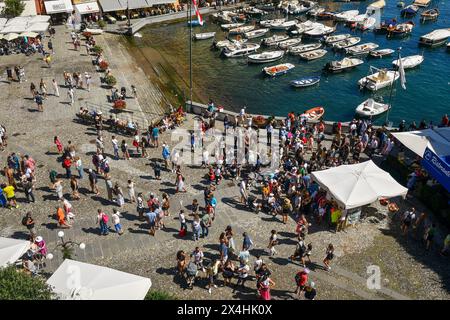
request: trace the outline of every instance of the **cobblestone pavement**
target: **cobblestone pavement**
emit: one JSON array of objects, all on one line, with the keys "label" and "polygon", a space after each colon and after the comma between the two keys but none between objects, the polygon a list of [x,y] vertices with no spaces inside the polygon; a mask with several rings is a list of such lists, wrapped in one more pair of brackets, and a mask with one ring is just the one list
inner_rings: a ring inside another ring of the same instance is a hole
[{"label": "cobblestone pavement", "polygon": [[[219,201],[216,219],[208,237],[195,243],[189,236],[183,240],[178,238],[179,222],[175,216],[180,207],[187,207],[195,197],[203,204],[202,190],[206,171],[196,166],[183,165],[182,170],[186,177],[187,193],[175,195],[175,173],[163,171],[161,181],[154,181],[150,163],[153,158],[161,159],[161,149],[149,149],[149,159],[134,158],[130,160],[110,160],[112,180],[120,184],[126,195],[126,180],[133,179],[137,186],[135,191],[147,194],[154,191],[159,197],[166,191],[171,197],[171,216],[165,218],[166,228],[157,232],[155,237],[149,236],[146,224],[137,220],[134,204],[128,203],[122,208],[124,233],[121,237],[112,232],[107,236],[100,236],[95,221],[97,207],[111,213],[116,204],[107,201],[104,180],[99,180],[100,196],[89,193],[89,185],[86,177],[80,181],[81,199],[72,201],[76,217],[73,228],[65,230],[65,238],[86,243],[86,250],[76,249],[74,259],[111,267],[152,278],[153,288],[170,292],[181,298],[194,299],[255,299],[255,283],[253,278],[244,288],[228,288],[220,287],[209,294],[204,280],[200,280],[193,290],[185,290],[183,281],[175,276],[175,254],[180,248],[188,252],[200,245],[208,258],[217,257],[218,236],[228,224],[234,227],[236,246],[241,246],[242,234],[245,230],[256,243],[251,255],[262,253],[272,272],[276,285],[272,292],[275,299],[294,299],[294,276],[301,266],[286,259],[295,249],[295,222],[291,219],[285,226],[277,219],[263,213],[257,214],[248,211],[238,203],[239,192],[235,182],[226,179],[219,185],[216,196]],[[0,162],[5,165],[8,152],[30,154],[37,162],[36,204],[25,203],[23,192],[18,192],[20,209],[0,209],[0,235],[26,239],[27,232],[20,222],[24,212],[31,211],[37,223],[38,234],[43,236],[55,258],[47,263],[46,272],[54,271],[62,261],[61,251],[55,249],[58,229],[54,217],[58,203],[55,194],[49,187],[49,171],[53,169],[63,174],[52,139],[57,134],[65,146],[70,139],[75,144],[86,169],[91,167],[91,157],[95,150],[95,129],[75,121],[74,112],[87,101],[100,105],[107,104],[108,90],[101,87],[100,75],[83,49],[79,51],[72,51],[69,31],[59,27],[54,42],[56,52],[52,67],[48,69],[38,55],[25,57],[21,55],[2,57],[1,66],[20,64],[25,66],[28,81],[23,83],[0,81],[1,123],[7,127],[9,139],[8,149],[0,153]],[[318,286],[318,299],[450,299],[448,259],[439,256],[437,247],[428,253],[421,242],[410,238],[407,242],[399,236],[398,223],[382,218],[384,208],[374,204],[366,209],[370,217],[354,227],[338,233],[329,230],[324,226],[313,226],[307,239],[314,245],[310,277]],[[157,88],[133,62],[123,46],[116,43],[112,35],[96,36],[98,43],[104,47],[107,60],[111,62],[112,73],[118,78],[118,87],[136,84],[141,95],[138,100],[127,99],[128,107],[135,114],[162,113],[161,95]],[[60,88],[60,98],[50,95],[44,102],[44,113],[35,112],[36,107],[30,96],[29,87],[31,81],[37,84],[42,77],[51,91],[50,80],[55,77],[61,85],[63,70],[89,72],[93,75],[92,91],[76,90],[76,101],[74,106],[67,105],[67,88]],[[382,290],[372,290],[367,287],[367,268],[371,265],[379,265],[382,275]],[[277,255],[271,258],[264,252],[272,229],[276,229],[281,237]],[[326,245],[331,242],[336,246],[336,258],[329,273],[321,267]],[[112,154],[111,132],[105,132],[104,138],[107,156]],[[70,199],[69,182],[63,177],[64,194]],[[162,133],[161,140],[172,144],[169,132]],[[193,121],[190,116],[184,127],[191,128]],[[125,139],[131,147],[131,138],[119,136],[119,140]],[[408,201],[401,203],[402,209],[409,205]],[[421,210],[420,204],[414,204]]]}]

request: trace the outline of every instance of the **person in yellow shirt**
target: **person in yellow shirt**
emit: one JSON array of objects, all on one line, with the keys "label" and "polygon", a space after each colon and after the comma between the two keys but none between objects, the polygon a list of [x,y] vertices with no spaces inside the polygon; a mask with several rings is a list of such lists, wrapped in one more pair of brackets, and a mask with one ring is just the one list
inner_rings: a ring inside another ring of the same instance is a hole
[{"label": "person in yellow shirt", "polygon": [[0,187],[1,187],[3,192],[5,195],[7,200],[8,206],[11,210],[12,207],[18,208],[19,207],[17,204],[15,194],[15,188],[11,185],[2,184]]}]

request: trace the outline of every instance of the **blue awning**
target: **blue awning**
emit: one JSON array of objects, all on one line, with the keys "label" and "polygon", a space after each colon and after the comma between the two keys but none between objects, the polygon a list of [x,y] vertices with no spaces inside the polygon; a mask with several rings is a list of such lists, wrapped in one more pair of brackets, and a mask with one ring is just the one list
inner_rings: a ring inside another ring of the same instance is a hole
[{"label": "blue awning", "polygon": [[450,156],[441,156],[441,157],[437,155],[427,147],[424,153],[423,159],[421,165],[427,170],[429,174],[450,192],[450,164],[448,161],[450,158]]}]

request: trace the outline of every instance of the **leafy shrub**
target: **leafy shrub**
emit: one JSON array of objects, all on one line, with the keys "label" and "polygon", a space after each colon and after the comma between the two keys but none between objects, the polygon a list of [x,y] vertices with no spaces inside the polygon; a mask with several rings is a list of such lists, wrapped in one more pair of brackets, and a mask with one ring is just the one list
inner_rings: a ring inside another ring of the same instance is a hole
[{"label": "leafy shrub", "polygon": [[98,25],[101,29],[105,28],[106,24],[106,22],[102,20],[100,20],[98,21]]},{"label": "leafy shrub", "polygon": [[169,293],[164,291],[154,290],[149,290],[144,300],[176,300],[177,298],[173,295]]},{"label": "leafy shrub", "polygon": [[112,86],[116,85],[117,81],[115,77],[111,75],[109,75],[105,77],[105,83],[110,86]]}]

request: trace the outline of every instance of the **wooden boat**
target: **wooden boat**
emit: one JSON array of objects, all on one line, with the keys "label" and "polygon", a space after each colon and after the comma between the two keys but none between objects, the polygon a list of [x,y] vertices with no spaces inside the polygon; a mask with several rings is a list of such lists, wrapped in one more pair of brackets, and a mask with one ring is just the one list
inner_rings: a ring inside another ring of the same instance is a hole
[{"label": "wooden boat", "polygon": [[260,26],[267,28],[265,27],[270,27],[271,24],[280,24],[285,22],[286,20],[286,18],[282,18],[278,19],[262,20],[259,22]]},{"label": "wooden boat", "polygon": [[415,5],[419,7],[426,8],[424,7],[428,7],[431,2],[431,0],[415,0],[413,3],[413,5]]},{"label": "wooden boat", "polygon": [[393,19],[388,19],[381,22],[379,26],[374,29],[374,32],[378,34],[387,34],[389,29],[391,29],[395,27],[398,23],[396,19],[395,18]]},{"label": "wooden boat", "polygon": [[255,52],[260,48],[260,44],[250,43],[245,43],[241,45],[231,48],[225,47],[222,52],[225,57],[230,58],[237,58],[249,55],[253,52]]},{"label": "wooden boat", "polygon": [[377,1],[373,3],[368,6],[369,9],[382,9],[384,8],[386,4],[385,0],[380,0],[378,1]]},{"label": "wooden boat", "polygon": [[381,49],[377,50],[374,50],[369,53],[369,54],[371,57],[380,58],[392,55],[395,51],[396,50],[390,49]]},{"label": "wooden boat", "polygon": [[312,6],[306,6],[302,4],[299,4],[295,5],[291,5],[290,8],[286,8],[286,12],[291,15],[298,15],[306,12],[312,9]]},{"label": "wooden boat", "polygon": [[353,56],[367,54],[371,51],[372,51],[378,48],[379,46],[378,44],[372,43],[363,43],[365,44],[361,44],[347,48],[345,50],[346,53]]},{"label": "wooden boat", "polygon": [[302,115],[303,116],[309,121],[319,120],[324,114],[325,113],[325,109],[322,107],[314,107],[304,112]]},{"label": "wooden boat", "polygon": [[323,46],[322,45],[321,43],[309,43],[311,44],[306,44],[295,46],[289,48],[289,53],[293,55],[297,55],[301,53],[312,51],[319,49]]},{"label": "wooden boat", "polygon": [[378,69],[374,67],[370,68],[378,71],[368,76],[362,78],[358,81],[358,85],[359,85],[361,89],[366,88],[372,91],[376,91],[391,85],[394,81],[398,80],[400,76],[399,72],[385,69]]},{"label": "wooden boat", "polygon": [[279,42],[278,45],[279,48],[285,50],[291,47],[299,45],[301,43],[301,39],[299,38],[293,38],[295,39],[290,39]]},{"label": "wooden boat", "polygon": [[281,64],[269,67],[266,67],[261,70],[266,74],[270,76],[276,76],[284,74],[288,73],[287,72],[295,67],[294,65],[289,63],[284,63],[286,64]]},{"label": "wooden boat", "polygon": [[438,16],[439,18],[440,13],[439,9],[435,8],[424,11],[425,12],[421,13],[421,21],[423,22],[428,21],[432,21],[437,20]]},{"label": "wooden boat", "polygon": [[253,54],[248,56],[248,62],[251,63],[264,63],[273,62],[277,60],[282,59],[284,55],[284,51],[270,51],[268,52],[263,52],[259,54]]},{"label": "wooden boat", "polygon": [[210,32],[206,33],[199,33],[194,35],[194,39],[197,40],[204,40],[212,38],[216,37],[215,36],[216,32]]},{"label": "wooden boat", "polygon": [[338,50],[344,49],[355,45],[359,43],[361,40],[361,38],[359,37],[351,37],[344,40],[342,40],[337,42],[332,45],[333,49]]},{"label": "wooden boat", "polygon": [[419,44],[432,47],[444,44],[450,36],[450,28],[448,29],[438,29],[431,32],[420,37]]},{"label": "wooden boat", "polygon": [[411,17],[417,14],[419,7],[415,5],[409,5],[402,9],[401,12],[401,16],[404,17]]},{"label": "wooden boat", "polygon": [[345,22],[352,18],[357,16],[358,14],[359,16],[359,11],[357,10],[347,10],[349,11],[344,11],[340,13],[335,14],[335,16],[334,16],[336,21],[340,21]]},{"label": "wooden boat", "polygon": [[320,6],[316,6],[316,7],[308,11],[307,14],[309,16],[315,17],[319,14],[325,12],[326,10],[325,8]]},{"label": "wooden boat", "polygon": [[[413,56],[409,56],[401,58],[403,67],[405,69],[410,69],[416,67],[421,64],[424,60],[424,57],[421,55],[411,55]],[[392,63],[394,66],[398,68],[399,66],[399,60],[397,59],[392,62]]]},{"label": "wooden boat", "polygon": [[322,49],[317,49],[319,50],[315,50],[302,53],[299,54],[299,57],[302,59],[309,61],[318,59],[324,56],[327,52],[326,50]]},{"label": "wooden boat", "polygon": [[325,65],[324,70],[331,73],[337,73],[352,69],[364,63],[364,61],[360,59],[354,58],[347,58],[347,57],[341,60],[337,60],[329,62]]},{"label": "wooden boat", "polygon": [[222,24],[221,27],[223,29],[228,31],[228,30],[240,27],[244,25],[244,23],[230,23],[228,24]]},{"label": "wooden boat", "polygon": [[325,44],[328,45],[332,45],[332,44],[349,38],[353,36],[350,34],[338,34],[340,35],[336,35],[325,37]]},{"label": "wooden boat", "polygon": [[261,43],[266,46],[276,46],[282,41],[289,39],[289,36],[285,35],[273,35],[273,36],[266,38],[263,39]]},{"label": "wooden boat", "polygon": [[325,11],[320,13],[319,12],[316,16],[316,19],[321,20],[331,20],[335,18],[336,12]]},{"label": "wooden boat", "polygon": [[244,32],[244,37],[248,39],[251,39],[263,36],[270,30],[267,28],[263,29],[259,29],[255,30],[245,33]]},{"label": "wooden boat", "polygon": [[243,34],[251,31],[255,29],[255,26],[240,26],[242,27],[234,28],[229,30],[229,35]]},{"label": "wooden boat", "polygon": [[310,77],[305,77],[298,79],[294,80],[290,82],[291,86],[298,88],[300,88],[312,86],[320,82],[320,76],[312,76]]},{"label": "wooden boat", "polygon": [[388,27],[387,30],[387,37],[390,38],[403,37],[410,34],[415,24],[411,21],[407,22],[398,24],[392,27]]},{"label": "wooden boat", "polygon": [[389,104],[386,104],[378,102],[371,98],[369,98],[360,104],[356,107],[355,112],[358,115],[362,117],[373,117],[383,113],[389,110],[390,107]]}]

